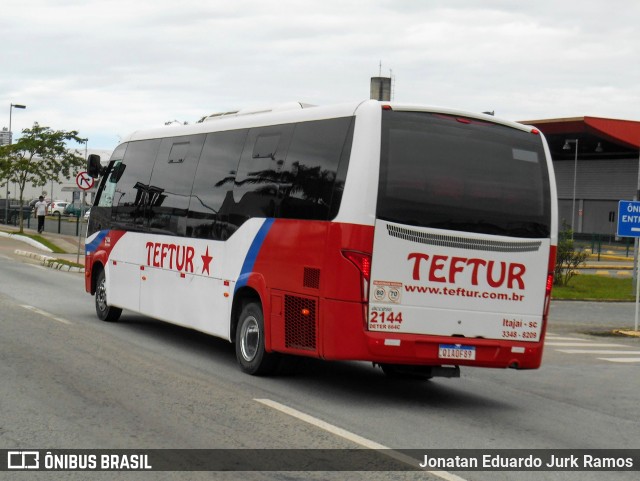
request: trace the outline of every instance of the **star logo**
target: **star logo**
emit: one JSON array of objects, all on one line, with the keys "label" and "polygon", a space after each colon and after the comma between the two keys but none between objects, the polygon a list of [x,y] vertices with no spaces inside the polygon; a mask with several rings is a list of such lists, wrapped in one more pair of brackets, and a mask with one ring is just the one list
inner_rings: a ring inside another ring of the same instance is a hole
[{"label": "star logo", "polygon": [[206,254],[201,256],[203,263],[202,271],[203,275],[205,272],[205,270],[208,275],[210,275],[210,264],[213,258],[213,257],[209,255],[208,249],[208,245],[205,253]]}]

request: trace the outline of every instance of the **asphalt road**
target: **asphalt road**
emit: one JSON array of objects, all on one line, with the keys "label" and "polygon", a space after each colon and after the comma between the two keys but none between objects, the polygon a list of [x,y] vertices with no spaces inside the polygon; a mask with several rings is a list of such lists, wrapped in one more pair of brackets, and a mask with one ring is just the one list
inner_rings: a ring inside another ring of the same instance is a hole
[{"label": "asphalt road", "polygon": [[[553,303],[543,368],[535,371],[463,369],[461,379],[437,379],[427,382],[390,381],[367,363],[308,361],[295,375],[262,379],[241,374],[237,367],[232,346],[214,338],[125,312],[120,323],[101,323],[95,317],[92,298],[84,292],[82,274],[52,271],[14,257],[0,238],[0,368],[2,411],[0,426],[0,448],[182,448],[356,448],[378,444],[395,449],[478,448],[542,448],[559,449],[638,448],[640,433],[637,411],[640,388],[639,362],[617,362],[609,359],[640,358],[640,340],[601,335],[633,320],[633,304],[583,303]],[[441,479],[457,479],[446,474],[410,473],[294,473],[195,473],[110,474],[106,479]],[[453,472],[463,480],[605,479],[636,480],[637,472],[599,473],[595,472]],[[20,479],[86,479],[79,473],[20,473]]]}]

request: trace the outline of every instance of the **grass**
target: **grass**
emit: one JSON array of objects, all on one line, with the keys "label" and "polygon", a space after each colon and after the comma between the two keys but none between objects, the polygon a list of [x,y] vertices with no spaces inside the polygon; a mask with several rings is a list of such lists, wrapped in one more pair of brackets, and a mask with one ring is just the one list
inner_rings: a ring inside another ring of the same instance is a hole
[{"label": "grass", "polygon": [[65,251],[60,248],[43,237],[38,235],[34,235],[16,232],[12,232],[13,235],[19,235],[30,238],[42,244],[51,249],[53,253],[65,253]]},{"label": "grass", "polygon": [[568,286],[554,286],[552,292],[552,299],[589,300],[606,300],[629,301],[635,300],[635,290],[632,284],[632,278],[617,278],[593,275],[578,275],[571,279]]}]

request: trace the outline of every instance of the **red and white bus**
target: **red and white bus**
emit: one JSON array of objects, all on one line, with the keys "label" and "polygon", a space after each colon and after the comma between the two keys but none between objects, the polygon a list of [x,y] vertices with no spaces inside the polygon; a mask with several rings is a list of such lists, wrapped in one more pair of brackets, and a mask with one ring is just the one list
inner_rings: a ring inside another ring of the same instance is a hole
[{"label": "red and white bus", "polygon": [[541,364],[557,244],[557,208],[555,179],[544,135],[534,128],[484,115],[438,108],[373,101],[325,107],[297,107],[214,116],[198,124],[135,132],[116,148],[105,168],[90,158],[90,173],[102,176],[89,223],[86,247],[86,291],[94,295],[98,318],[115,322],[126,309],[223,338],[234,343],[240,368],[250,374],[270,374],[288,354],[326,359],[371,361],[390,375],[458,376],[460,366],[531,369]]}]

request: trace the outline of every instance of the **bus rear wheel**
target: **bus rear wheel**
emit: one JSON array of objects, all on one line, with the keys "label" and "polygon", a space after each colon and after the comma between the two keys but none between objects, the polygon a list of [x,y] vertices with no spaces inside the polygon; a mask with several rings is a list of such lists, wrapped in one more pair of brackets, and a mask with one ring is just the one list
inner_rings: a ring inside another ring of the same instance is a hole
[{"label": "bus rear wheel", "polygon": [[242,371],[252,375],[264,375],[271,374],[277,366],[278,358],[277,354],[273,353],[266,353],[265,348],[264,323],[262,309],[259,303],[255,302],[248,302],[242,309],[238,322],[235,339],[235,349],[238,362]]},{"label": "bus rear wheel", "polygon": [[98,276],[95,294],[95,306],[97,315],[100,320],[108,322],[116,322],[119,318],[122,312],[122,309],[108,305],[106,283],[106,276],[103,269]]}]

